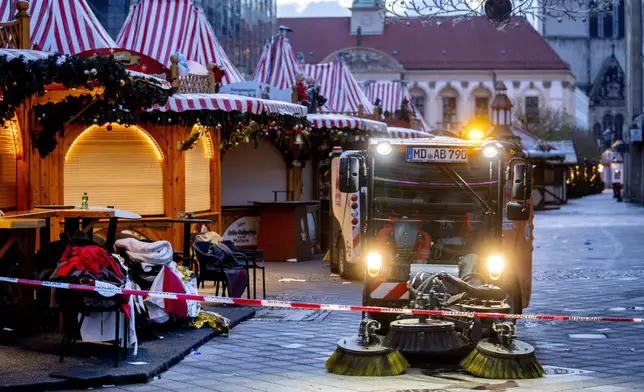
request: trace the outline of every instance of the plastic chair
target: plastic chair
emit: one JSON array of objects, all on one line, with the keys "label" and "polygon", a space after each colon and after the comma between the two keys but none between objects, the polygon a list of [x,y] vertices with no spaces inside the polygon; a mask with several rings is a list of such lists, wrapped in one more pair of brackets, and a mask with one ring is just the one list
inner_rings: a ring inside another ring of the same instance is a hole
[{"label": "plastic chair", "polygon": [[253,269],[253,298],[256,299],[257,269],[261,270],[262,276],[262,298],[266,298],[266,290],[265,267],[264,251],[260,250],[243,250],[237,247],[230,241],[226,240],[221,242],[234,252],[235,256],[246,262],[246,267],[249,271]]}]

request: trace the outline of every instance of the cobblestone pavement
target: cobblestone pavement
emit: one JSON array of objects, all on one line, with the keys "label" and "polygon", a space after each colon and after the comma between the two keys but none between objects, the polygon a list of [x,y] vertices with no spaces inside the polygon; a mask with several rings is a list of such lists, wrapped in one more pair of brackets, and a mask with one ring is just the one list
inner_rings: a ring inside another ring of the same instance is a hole
[{"label": "cobblestone pavement", "polygon": [[[227,338],[216,338],[150,383],[105,389],[112,391],[353,391],[447,391],[451,392],[479,390],[534,392],[583,390],[601,392],[644,391],[644,352],[643,325],[635,324],[526,321],[519,321],[518,334],[521,339],[535,345],[538,357],[549,375],[542,379],[509,381],[477,379],[452,368],[425,370],[412,368],[405,375],[387,378],[352,378],[327,374],[323,363],[335,348],[339,338],[353,334],[360,319],[360,314],[286,310],[260,310],[255,318],[236,327]],[[532,302],[526,313],[627,316],[644,317],[644,265],[641,261],[644,250],[644,209],[616,202],[607,194],[572,201],[560,210],[538,213],[535,222],[534,282]],[[272,264],[268,265],[267,290],[271,297],[302,301],[354,304],[361,302],[361,284],[343,281],[329,274],[328,266],[319,262]]]}]

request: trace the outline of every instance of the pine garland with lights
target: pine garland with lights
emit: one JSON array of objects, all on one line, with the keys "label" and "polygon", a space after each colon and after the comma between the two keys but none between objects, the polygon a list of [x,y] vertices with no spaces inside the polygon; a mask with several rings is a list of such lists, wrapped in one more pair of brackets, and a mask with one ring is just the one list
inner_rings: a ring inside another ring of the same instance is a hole
[{"label": "pine garland with lights", "polygon": [[158,86],[145,77],[129,75],[123,64],[111,56],[96,56],[88,58],[55,54],[42,59],[25,61],[24,57],[9,59],[5,56],[0,56],[0,123],[3,124],[14,116],[16,108],[32,96],[46,94],[46,86],[58,84],[70,89],[82,87],[89,90],[100,89],[100,95],[83,94],[79,96],[70,95],[61,101],[37,106],[36,111],[42,130],[33,133],[33,144],[43,158],[57,146],[56,135],[63,136],[66,125],[88,112],[104,111],[115,107],[132,112],[141,112],[144,108],[165,104],[172,91]]},{"label": "pine garland with lights", "polygon": [[172,91],[158,86],[146,78],[128,74],[123,65],[112,56],[97,56],[90,58],[71,56],[53,55],[43,59],[26,61],[23,57],[9,60],[4,56],[0,56],[0,124],[12,119],[16,108],[32,96],[45,94],[47,85],[58,84],[70,89],[82,87],[88,90],[100,89],[96,95],[89,94],[71,95],[60,101],[36,106],[34,110],[42,130],[33,133],[32,138],[34,146],[43,158],[56,148],[58,135],[63,137],[67,124],[99,125],[122,124],[127,127],[131,124],[168,125],[190,126],[202,125],[186,140],[177,144],[177,148],[184,151],[190,149],[208,127],[218,127],[220,132],[222,156],[240,143],[254,143],[256,147],[262,139],[273,142],[281,152],[290,167],[298,160],[303,166],[312,154],[325,155],[331,147],[354,142],[356,138],[363,141],[369,136],[367,132],[344,129],[311,129],[306,120],[283,115],[228,113],[221,111],[149,112],[144,109],[166,103]]}]

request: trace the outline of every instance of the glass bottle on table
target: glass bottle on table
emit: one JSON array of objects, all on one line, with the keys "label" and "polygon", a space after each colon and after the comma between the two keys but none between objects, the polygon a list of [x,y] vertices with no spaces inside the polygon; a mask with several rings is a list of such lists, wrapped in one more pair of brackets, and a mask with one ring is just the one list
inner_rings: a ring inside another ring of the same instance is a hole
[{"label": "glass bottle on table", "polygon": [[88,209],[88,194],[85,192],[82,197],[81,205],[81,209]]}]

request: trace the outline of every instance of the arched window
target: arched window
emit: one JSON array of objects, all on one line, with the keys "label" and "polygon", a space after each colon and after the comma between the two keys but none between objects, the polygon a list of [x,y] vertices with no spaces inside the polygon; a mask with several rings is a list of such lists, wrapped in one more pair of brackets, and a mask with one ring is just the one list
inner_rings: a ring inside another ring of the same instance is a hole
[{"label": "arched window", "polygon": [[622,114],[617,114],[615,117],[614,125],[615,129],[615,139],[618,140],[623,140],[623,130],[624,118]]},{"label": "arched window", "polygon": [[417,113],[424,117],[425,115],[425,102],[426,98],[425,93],[423,90],[416,88],[411,88],[409,92],[411,96],[411,103],[413,107]]},{"label": "arched window", "polygon": [[600,138],[601,140],[602,132],[602,128],[601,124],[597,123],[595,123],[593,127],[593,132],[595,139],[599,140]]},{"label": "arched window", "polygon": [[449,87],[443,90],[442,90],[440,94],[442,106],[442,127],[445,129],[455,129],[457,121],[457,106],[458,92],[454,89]]},{"label": "arched window", "polygon": [[487,119],[490,114],[490,103],[492,94],[489,90],[483,87],[478,87],[472,91],[471,95],[473,100],[474,106],[474,117],[482,119]]},{"label": "arched window", "polygon": [[608,130],[614,131],[614,126],[613,117],[609,114],[608,113],[603,116],[602,124],[603,126],[602,133],[607,131]]}]

